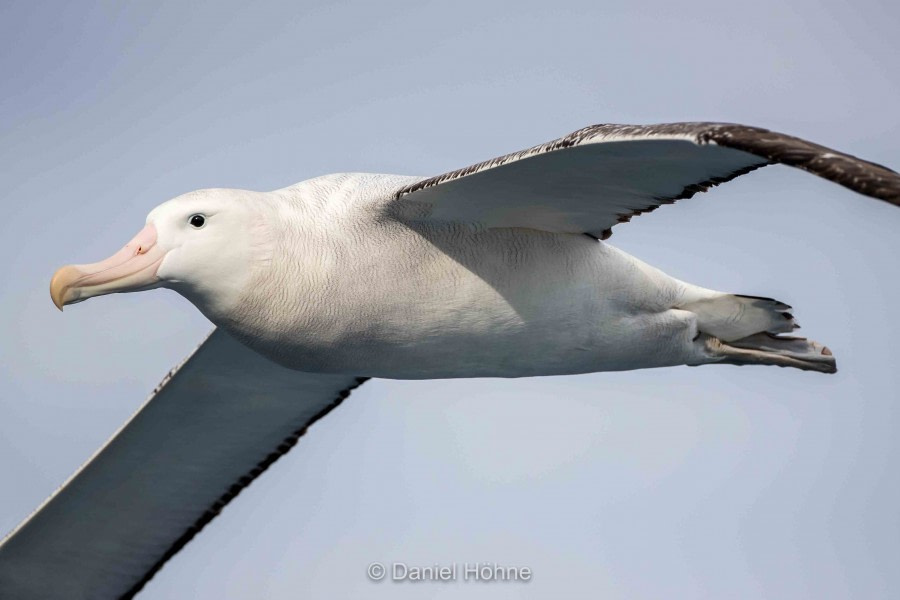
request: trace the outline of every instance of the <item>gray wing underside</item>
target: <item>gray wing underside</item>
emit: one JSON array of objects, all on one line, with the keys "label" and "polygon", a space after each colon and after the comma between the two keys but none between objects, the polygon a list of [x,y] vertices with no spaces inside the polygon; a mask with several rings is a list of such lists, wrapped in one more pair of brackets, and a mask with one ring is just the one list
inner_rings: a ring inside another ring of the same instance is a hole
[{"label": "gray wing underside", "polygon": [[524,227],[557,232],[585,233],[603,239],[610,236],[612,227],[642,213],[685,198],[763,166],[779,163],[799,168],[861,193],[900,206],[900,175],[887,168],[795,137],[750,126],[715,123],[673,123],[654,125],[592,125],[554,141],[410,184],[397,191],[391,208],[399,219],[472,223],[487,227]]},{"label": "gray wing underside", "polygon": [[310,425],[340,403],[364,378],[303,373],[283,368],[248,349],[218,329],[180,367],[172,371],[133,418],[59,490],[0,544],[0,598],[57,600],[129,598],[136,594],[160,567],[223,509],[239,492],[293,446]]}]

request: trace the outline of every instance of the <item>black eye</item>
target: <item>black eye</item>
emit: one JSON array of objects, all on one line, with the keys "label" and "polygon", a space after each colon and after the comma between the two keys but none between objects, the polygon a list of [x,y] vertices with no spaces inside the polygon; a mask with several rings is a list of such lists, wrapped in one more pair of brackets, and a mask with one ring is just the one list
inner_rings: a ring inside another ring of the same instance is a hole
[{"label": "black eye", "polygon": [[205,217],[200,214],[194,214],[189,219],[189,224],[193,227],[198,229],[203,227],[205,223]]}]

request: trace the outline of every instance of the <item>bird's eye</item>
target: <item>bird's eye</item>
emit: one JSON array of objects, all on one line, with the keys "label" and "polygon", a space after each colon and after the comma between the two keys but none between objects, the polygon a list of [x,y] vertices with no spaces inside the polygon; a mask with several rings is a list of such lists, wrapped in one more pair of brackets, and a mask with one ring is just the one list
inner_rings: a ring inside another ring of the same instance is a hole
[{"label": "bird's eye", "polygon": [[189,224],[193,227],[197,229],[202,228],[205,224],[206,219],[204,215],[198,214],[193,214],[189,219]]}]

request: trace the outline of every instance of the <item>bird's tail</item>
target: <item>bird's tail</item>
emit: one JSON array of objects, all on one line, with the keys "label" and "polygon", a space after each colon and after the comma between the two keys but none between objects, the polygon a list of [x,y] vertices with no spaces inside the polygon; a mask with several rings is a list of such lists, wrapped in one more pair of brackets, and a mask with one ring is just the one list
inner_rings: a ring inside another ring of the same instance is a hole
[{"label": "bird's tail", "polygon": [[836,372],[835,358],[827,347],[806,338],[780,335],[791,332],[799,327],[790,311],[791,306],[770,298],[713,292],[707,293],[678,307],[696,314],[699,333],[696,343],[702,345],[702,352],[713,362],[732,364],[763,364],[792,367],[829,373]]},{"label": "bird's tail", "polygon": [[726,342],[738,340],[754,334],[765,332],[774,334],[791,332],[799,327],[790,311],[791,306],[770,298],[732,294],[717,293],[677,307],[697,314],[700,331]]}]

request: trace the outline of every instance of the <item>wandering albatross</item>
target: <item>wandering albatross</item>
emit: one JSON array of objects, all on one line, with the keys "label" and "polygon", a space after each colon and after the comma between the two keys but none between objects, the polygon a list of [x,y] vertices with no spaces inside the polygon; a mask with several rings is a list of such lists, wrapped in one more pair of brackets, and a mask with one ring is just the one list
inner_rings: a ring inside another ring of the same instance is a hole
[{"label": "wandering albatross", "polygon": [[100,263],[61,267],[51,279],[51,297],[58,308],[103,294],[167,287],[180,292],[217,326],[191,356],[169,373],[138,412],[98,452],[0,544],[0,597],[22,600],[130,598],[222,508],[367,378],[515,377],[703,364],[772,365],[833,373],[836,360],[825,346],[790,334],[796,327],[790,306],[773,299],[715,291],[679,281],[605,243],[615,225],[772,163],[795,166],[868,196],[900,206],[900,175],[888,168],[787,135],[735,124],[680,123],[642,126],[597,124],[541,145],[431,178],[353,173],[326,175],[269,193],[217,188],[192,192],[167,201],[150,212],[144,228],[120,251]]}]

